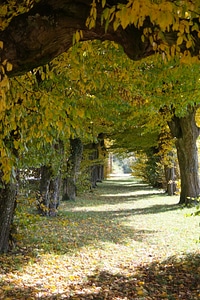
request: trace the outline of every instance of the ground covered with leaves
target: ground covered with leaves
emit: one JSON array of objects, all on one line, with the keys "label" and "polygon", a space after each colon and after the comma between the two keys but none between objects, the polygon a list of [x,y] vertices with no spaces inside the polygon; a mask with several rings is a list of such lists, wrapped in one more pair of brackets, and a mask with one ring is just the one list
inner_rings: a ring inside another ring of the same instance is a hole
[{"label": "ground covered with leaves", "polygon": [[75,300],[82,299],[111,300],[152,299],[191,300],[200,299],[200,268],[199,217],[187,217],[195,208],[181,208],[177,205],[178,201],[178,196],[167,197],[162,191],[156,190],[129,177],[117,178],[113,177],[99,185],[94,192],[79,196],[75,202],[68,202],[62,203],[57,218],[48,218],[37,215],[32,202],[21,196],[19,200],[18,210],[15,219],[15,223],[18,228],[16,235],[17,242],[15,247],[11,253],[0,256],[0,299],[28,299],[71,299]]}]

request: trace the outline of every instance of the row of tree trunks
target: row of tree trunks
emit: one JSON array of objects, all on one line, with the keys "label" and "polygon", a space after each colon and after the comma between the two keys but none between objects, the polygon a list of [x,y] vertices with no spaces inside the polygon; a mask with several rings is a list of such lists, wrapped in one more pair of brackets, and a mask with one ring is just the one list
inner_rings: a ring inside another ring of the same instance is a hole
[{"label": "row of tree trunks", "polygon": [[[199,135],[199,129],[196,124],[195,117],[197,107],[188,109],[188,113],[186,116],[179,118],[174,116],[169,124],[170,129],[173,137],[176,137],[176,143],[177,153],[180,171],[181,183],[181,187],[180,204],[188,204],[193,199],[197,198],[200,193],[200,183],[198,173],[198,154],[196,142]],[[13,183],[9,183],[5,184],[1,179],[0,190],[0,252],[6,252],[9,247],[9,239],[15,206],[17,191],[17,185]],[[47,209],[49,215],[55,215],[56,209],[59,204],[59,200],[60,179],[52,175],[51,169],[48,167],[43,167],[43,173],[41,183],[40,185],[43,204]],[[69,198],[73,195],[73,200],[75,197],[76,184],[75,177],[80,165],[82,149],[81,142],[78,140],[71,140],[71,155],[69,160],[73,164],[70,166],[71,174],[67,177],[71,179],[72,192]],[[92,143],[90,146],[91,152],[90,157],[92,161],[91,172],[91,186],[96,186],[96,182],[103,180],[103,167],[99,160],[99,148],[103,149],[102,140],[98,143]],[[170,176],[172,177],[173,170]]]},{"label": "row of tree trunks", "polygon": [[[80,138],[70,138],[70,152],[67,163],[67,169],[65,170],[65,174],[58,173],[56,176],[53,173],[51,166],[45,166],[41,167],[40,182],[38,202],[38,208],[40,213],[47,216],[55,216],[61,199],[61,197],[63,201],[68,200],[75,201],[77,193],[77,181],[78,177],[83,175],[80,170],[84,147],[82,142]],[[104,172],[104,168],[102,158],[100,162],[100,157],[102,153],[102,147],[104,147],[104,142],[100,137],[98,143],[91,143],[84,148],[89,149],[89,169],[88,174],[90,178],[91,188],[96,187],[96,183],[103,180]]]}]

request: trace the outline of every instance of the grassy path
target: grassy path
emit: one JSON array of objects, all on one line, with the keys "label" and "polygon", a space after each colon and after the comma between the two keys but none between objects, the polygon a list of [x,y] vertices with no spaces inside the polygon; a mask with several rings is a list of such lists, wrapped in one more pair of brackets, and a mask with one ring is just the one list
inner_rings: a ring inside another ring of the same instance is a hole
[{"label": "grassy path", "polygon": [[41,217],[33,213],[29,206],[26,211],[19,209],[16,219],[19,229],[18,237],[19,246],[13,254],[0,256],[0,299],[76,299],[114,300],[149,299],[193,300],[200,299],[200,244],[196,242],[200,236],[199,217],[185,217],[195,209],[181,209],[177,206],[178,196],[169,197],[146,185],[136,182],[130,176],[122,178],[112,178],[98,185],[94,192],[79,196],[76,202],[62,203],[58,217],[53,219]]}]

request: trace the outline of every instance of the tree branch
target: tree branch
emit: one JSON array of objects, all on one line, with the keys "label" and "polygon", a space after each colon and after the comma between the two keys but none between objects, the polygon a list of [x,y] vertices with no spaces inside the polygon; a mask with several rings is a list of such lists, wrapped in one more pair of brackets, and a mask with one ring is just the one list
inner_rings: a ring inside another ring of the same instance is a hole
[{"label": "tree branch", "polygon": [[[77,30],[82,30],[83,34],[83,40],[92,40],[97,39],[102,40],[112,40],[122,45],[126,54],[133,60],[138,60],[154,53],[153,49],[148,39],[142,42],[141,37],[143,34],[143,28],[138,29],[132,25],[127,27],[125,30],[120,26],[115,32],[111,23],[105,33],[105,27],[101,23],[101,16],[102,10],[101,3],[98,4],[98,14],[96,22],[96,27],[90,30],[86,27],[85,23],[90,11],[92,0],[81,0],[77,1],[71,0],[42,0],[37,3],[26,13],[14,17],[5,30],[0,32],[0,41],[3,41],[3,49],[0,49],[1,61],[7,60],[13,67],[12,71],[6,73],[10,76],[22,74],[34,68],[47,63],[60,54],[68,50],[72,45],[73,36]],[[165,38],[167,43],[171,44],[176,38],[176,32],[166,32]],[[195,41],[196,45],[192,53],[197,54],[200,48],[200,44],[199,39],[196,34]],[[150,18],[146,18],[144,26],[154,29],[149,19]],[[112,0],[107,0],[107,6],[109,7],[117,3]],[[119,3],[124,3],[124,0],[120,0]],[[184,46],[181,50],[184,51]]]}]

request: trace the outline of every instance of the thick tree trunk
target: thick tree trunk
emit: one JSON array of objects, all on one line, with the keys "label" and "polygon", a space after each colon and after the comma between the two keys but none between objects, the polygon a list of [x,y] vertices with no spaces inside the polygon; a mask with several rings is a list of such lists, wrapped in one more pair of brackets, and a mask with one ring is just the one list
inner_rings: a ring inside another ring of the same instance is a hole
[{"label": "thick tree trunk", "polygon": [[177,139],[176,144],[178,158],[180,170],[181,181],[181,185],[180,204],[187,204],[191,202],[200,195],[200,184],[198,170],[198,152],[196,144],[196,139],[191,138],[186,140],[182,139]]},{"label": "thick tree trunk", "polygon": [[41,214],[48,216],[56,216],[57,214],[57,209],[59,205],[60,201],[60,196],[61,176],[58,174],[57,176],[53,176],[52,170],[50,166],[45,166],[41,167],[41,173],[40,188],[38,200],[38,209]]},{"label": "thick tree trunk", "polygon": [[0,252],[5,252],[9,249],[10,245],[11,232],[11,227],[13,219],[16,201],[17,191],[17,185],[15,184],[10,183],[4,184],[6,183],[1,182],[0,195]]},{"label": "thick tree trunk", "polygon": [[82,142],[80,138],[76,138],[74,139],[70,139],[70,151],[71,151],[67,165],[67,175],[64,179],[63,184],[63,200],[75,200],[77,191],[76,183],[78,175],[78,173],[80,169],[80,165],[82,160],[83,146]]},{"label": "thick tree trunk", "polygon": [[176,142],[175,142],[177,150],[177,154],[179,165],[180,171],[181,185],[180,204],[186,204],[186,205],[192,201],[192,199],[197,198],[200,194],[200,184],[198,170],[198,151],[196,141],[199,135],[199,129],[197,126],[195,120],[196,108],[189,108],[188,113],[185,117],[179,118],[175,116],[169,124],[170,129],[174,137],[176,137]]}]

